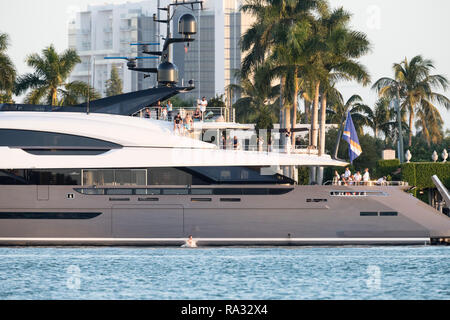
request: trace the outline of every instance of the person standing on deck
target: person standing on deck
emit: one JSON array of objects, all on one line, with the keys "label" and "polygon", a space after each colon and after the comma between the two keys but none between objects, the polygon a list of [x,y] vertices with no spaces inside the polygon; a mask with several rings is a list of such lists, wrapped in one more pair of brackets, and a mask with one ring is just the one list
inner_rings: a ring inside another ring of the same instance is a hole
[{"label": "person standing on deck", "polygon": [[286,153],[289,154],[291,153],[292,146],[291,143],[291,134],[290,129],[285,129],[287,130],[285,134],[286,140],[285,149],[286,147]]},{"label": "person standing on deck", "polygon": [[261,136],[257,138],[258,150],[260,152],[264,151],[263,150],[264,140]]},{"label": "person standing on deck", "polygon": [[202,99],[200,103],[200,109],[202,116],[202,120],[204,120],[204,116],[206,111],[206,106],[207,108],[208,103],[206,99],[206,97],[202,97]]},{"label": "person standing on deck", "polygon": [[173,106],[170,100],[169,99],[166,106],[168,115],[168,121],[172,121],[172,118]]},{"label": "person standing on deck", "polygon": [[195,121],[200,121],[202,117],[201,110],[200,112],[200,108],[198,105],[195,111],[193,116]]},{"label": "person standing on deck", "polygon": [[370,180],[369,169],[367,168],[366,167],[365,172],[363,176],[363,180],[364,184],[366,184],[370,182]]},{"label": "person standing on deck", "polygon": [[178,113],[176,117],[175,115],[174,122],[174,131],[178,131],[178,134],[181,134],[181,129],[183,120],[182,119],[180,115],[180,113]]},{"label": "person standing on deck", "polygon": [[360,171],[357,171],[355,175],[354,176],[354,180],[357,185],[360,184],[360,183],[362,179],[362,175],[361,177]]},{"label": "person standing on deck", "polygon": [[346,167],[345,170],[344,175],[345,179],[348,179],[352,174],[348,167]]},{"label": "person standing on deck", "polygon": [[233,146],[234,150],[237,150],[239,147],[239,142],[237,136],[234,136],[233,142]]},{"label": "person standing on deck", "polygon": [[162,109],[161,102],[159,99],[156,106],[157,118],[157,120],[160,120],[162,112]]},{"label": "person standing on deck", "polygon": [[339,185],[340,180],[340,176],[337,170],[336,172],[335,170],[335,174],[333,178],[333,185]]},{"label": "person standing on deck", "polygon": [[149,108],[150,107],[146,107],[143,115],[145,119],[146,118],[150,119],[151,117],[151,112]]}]

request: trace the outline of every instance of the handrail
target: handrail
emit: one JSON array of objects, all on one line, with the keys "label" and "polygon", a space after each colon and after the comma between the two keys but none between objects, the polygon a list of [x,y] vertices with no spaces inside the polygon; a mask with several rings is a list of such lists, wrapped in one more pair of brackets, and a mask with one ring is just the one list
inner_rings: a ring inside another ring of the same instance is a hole
[{"label": "handrail", "polygon": [[325,184],[341,186],[408,186],[408,182],[402,181],[387,181],[379,182],[375,180],[371,180],[373,181],[362,181],[358,182],[352,181],[348,182],[338,181],[339,182],[327,181]]},{"label": "handrail", "polygon": [[[173,121],[173,119],[176,115],[179,112],[183,120],[188,113],[194,121],[194,112],[198,107],[173,107],[171,116],[169,115],[169,111],[167,111],[167,115],[161,113],[163,109],[167,110],[166,106],[161,105],[161,107],[156,106],[152,106],[148,107],[150,114],[150,118],[160,120],[169,121]],[[227,111],[228,108],[222,107],[207,107],[203,115],[203,120],[210,120],[214,118],[221,117],[226,117]],[[135,116],[145,117],[145,108],[134,114]],[[232,120],[234,121],[234,117]]]}]

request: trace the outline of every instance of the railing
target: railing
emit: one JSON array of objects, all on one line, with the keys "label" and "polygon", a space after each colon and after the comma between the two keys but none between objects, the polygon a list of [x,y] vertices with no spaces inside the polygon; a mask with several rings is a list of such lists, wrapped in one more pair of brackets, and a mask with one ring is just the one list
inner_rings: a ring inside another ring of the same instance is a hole
[{"label": "railing", "polygon": [[[166,106],[157,107],[153,106],[148,108],[149,110],[149,115],[146,111],[146,109],[141,110],[133,115],[141,117],[145,117],[153,119],[168,121],[173,121],[174,118],[179,112],[182,119],[185,119],[187,115],[190,115],[194,122],[198,121],[211,122],[222,122],[226,121],[227,117],[227,113],[228,109],[220,107],[207,107],[205,112],[198,118],[194,118],[194,113],[197,107],[179,108],[173,108],[171,116],[167,110],[167,114],[164,110]],[[234,115],[231,120],[235,122]]]},{"label": "railing", "polygon": [[341,181],[333,181],[329,180],[324,183],[324,185],[328,185],[347,186],[408,186],[408,183],[403,181],[380,181],[376,180],[370,181],[359,181],[361,182],[351,181],[347,182]]}]

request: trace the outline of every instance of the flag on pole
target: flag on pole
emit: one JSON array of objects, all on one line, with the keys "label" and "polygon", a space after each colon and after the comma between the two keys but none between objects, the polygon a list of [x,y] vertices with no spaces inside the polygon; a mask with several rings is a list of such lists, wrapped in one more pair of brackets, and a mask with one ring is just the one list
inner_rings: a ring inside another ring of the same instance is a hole
[{"label": "flag on pole", "polygon": [[349,156],[351,163],[362,153],[362,151],[354,125],[351,117],[350,112],[348,112],[346,122],[345,128],[343,134],[343,139],[349,143]]}]

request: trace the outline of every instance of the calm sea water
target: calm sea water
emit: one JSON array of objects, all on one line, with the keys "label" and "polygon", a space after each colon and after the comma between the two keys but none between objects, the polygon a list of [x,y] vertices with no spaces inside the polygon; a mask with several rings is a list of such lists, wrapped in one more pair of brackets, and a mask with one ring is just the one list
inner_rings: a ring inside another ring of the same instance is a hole
[{"label": "calm sea water", "polygon": [[450,299],[450,247],[426,247],[319,247],[259,248],[199,248],[195,249],[161,248],[0,248],[0,299]]}]

